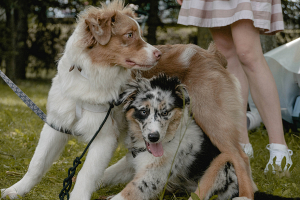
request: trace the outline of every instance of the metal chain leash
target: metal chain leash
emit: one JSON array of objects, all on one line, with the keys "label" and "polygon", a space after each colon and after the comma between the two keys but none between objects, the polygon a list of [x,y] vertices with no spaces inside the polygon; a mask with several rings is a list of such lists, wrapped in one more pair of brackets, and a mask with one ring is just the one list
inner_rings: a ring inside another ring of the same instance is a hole
[{"label": "metal chain leash", "polygon": [[[103,121],[91,140],[90,141],[84,150],[80,157],[76,157],[73,162],[73,166],[68,169],[68,177],[64,179],[63,184],[63,188],[59,194],[59,198],[60,200],[64,200],[65,196],[67,197],[67,200],[69,200],[69,193],[72,186],[72,179],[74,176],[76,172],[76,168],[82,163],[81,160],[82,158],[86,153],[91,144],[98,134],[104,125],[110,114],[111,110],[115,105],[117,106],[121,104],[121,102],[115,102],[113,101],[109,103],[110,105],[109,109]],[[30,109],[40,117],[43,121],[56,130],[67,134],[72,134],[67,131],[67,132],[63,130],[59,130],[52,125],[48,124],[46,120],[46,114],[18,87],[0,70],[0,75],[2,78],[7,84],[22,100]]]},{"label": "metal chain leash", "polygon": [[81,161],[80,161],[85,154],[89,147],[100,131],[105,123],[111,111],[111,110],[114,106],[114,102],[112,102],[111,104],[110,102],[110,107],[102,123],[99,128],[96,132],[93,137],[88,144],[84,150],[80,157],[76,157],[74,161],[73,162],[73,167],[70,167],[68,171],[68,177],[64,179],[63,184],[63,188],[60,193],[59,195],[59,199],[62,200],[64,200],[65,196],[67,196],[67,200],[69,200],[69,192],[71,188],[72,184],[72,179],[74,176],[78,165],[81,164]]}]

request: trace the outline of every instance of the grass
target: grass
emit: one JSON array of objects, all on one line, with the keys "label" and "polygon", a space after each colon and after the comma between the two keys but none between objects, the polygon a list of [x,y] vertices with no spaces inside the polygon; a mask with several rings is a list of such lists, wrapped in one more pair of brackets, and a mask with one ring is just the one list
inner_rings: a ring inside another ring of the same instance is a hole
[{"label": "grass", "polygon": [[[10,186],[19,180],[25,174],[39,139],[39,134],[43,125],[43,121],[30,110],[14,93],[8,86],[0,83],[0,188],[5,188]],[[254,180],[260,190],[269,193],[289,197],[300,196],[300,156],[300,140],[299,133],[287,129],[285,136],[288,145],[294,152],[292,158],[295,166],[289,176],[282,177],[270,174],[265,175],[263,172],[265,166],[269,158],[269,151],[265,148],[268,143],[268,137],[263,125],[255,131],[249,131],[249,137],[254,149],[254,159],[251,159],[251,165]],[[46,174],[40,183],[22,198],[26,200],[45,199],[58,199],[58,195],[62,188],[63,179],[66,177],[68,168],[72,166],[72,163],[75,157],[80,155],[85,147],[85,144],[79,143],[74,139],[69,141],[60,157]],[[21,89],[44,111],[46,110],[47,95],[50,88],[50,81],[35,81],[31,80],[18,83]],[[93,194],[92,199],[96,199],[100,196],[107,196],[118,193],[125,185],[120,185],[113,187],[109,187],[103,188]],[[110,164],[114,163],[128,152],[124,147],[119,146],[112,159]],[[176,197],[172,194],[167,194],[163,199],[180,199],[184,200],[188,197]]]}]

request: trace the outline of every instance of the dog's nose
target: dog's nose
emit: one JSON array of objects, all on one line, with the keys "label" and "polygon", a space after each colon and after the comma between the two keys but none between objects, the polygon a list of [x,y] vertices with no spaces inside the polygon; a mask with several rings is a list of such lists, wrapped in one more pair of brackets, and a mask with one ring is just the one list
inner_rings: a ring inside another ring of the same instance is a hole
[{"label": "dog's nose", "polygon": [[159,132],[155,131],[157,132],[155,132],[148,134],[148,138],[150,142],[157,142],[158,141],[160,137]]},{"label": "dog's nose", "polygon": [[156,49],[156,51],[155,49],[153,53],[157,61],[158,60],[160,59],[162,54],[160,50]]}]

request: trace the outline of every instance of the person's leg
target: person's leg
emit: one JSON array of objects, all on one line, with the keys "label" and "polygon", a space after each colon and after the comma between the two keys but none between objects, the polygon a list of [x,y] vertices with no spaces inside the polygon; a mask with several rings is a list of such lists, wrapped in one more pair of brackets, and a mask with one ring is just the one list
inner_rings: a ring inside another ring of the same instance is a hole
[{"label": "person's leg", "polygon": [[252,20],[240,20],[231,25],[232,29],[232,34],[235,46],[237,50],[237,54],[248,80],[252,97],[256,106],[257,107],[269,134],[269,139],[270,143],[278,143],[286,145],[284,137],[281,116],[280,104],[277,90],[275,82],[271,72],[263,55],[260,40],[259,34],[259,30],[254,27]]},{"label": "person's leg", "polygon": [[282,122],[280,104],[276,84],[268,65],[263,55],[259,34],[259,30],[253,26],[253,22],[250,20],[241,20],[232,24],[231,27],[232,35],[238,57],[242,65],[244,71],[247,77],[250,88],[250,91],[254,102],[267,129],[270,143],[273,143],[277,145],[271,144],[270,148],[278,152],[277,150],[282,153],[277,154],[270,150],[271,154],[276,156],[277,158],[276,164],[280,164],[283,156],[287,156],[287,163],[292,163],[287,148],[284,136]]},{"label": "person's leg", "polygon": [[238,57],[232,36],[231,29],[230,25],[225,27],[219,28],[211,28],[210,31],[212,35],[214,41],[217,46],[218,50],[226,57],[228,64],[227,68],[230,72],[236,76],[239,81],[241,85],[241,92],[243,100],[244,109],[243,110],[245,114],[243,129],[241,140],[242,146],[245,152],[249,157],[253,157],[253,150],[251,144],[249,144],[249,141],[247,127],[247,122],[246,113],[247,109],[248,89],[248,81],[240,62]]}]

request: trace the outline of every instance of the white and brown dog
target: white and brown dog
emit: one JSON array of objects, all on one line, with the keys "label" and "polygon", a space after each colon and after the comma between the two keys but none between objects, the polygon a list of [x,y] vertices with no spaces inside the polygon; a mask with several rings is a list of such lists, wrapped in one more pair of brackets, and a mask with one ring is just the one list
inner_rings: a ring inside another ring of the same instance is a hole
[{"label": "white and brown dog", "polygon": [[[57,128],[67,130],[79,139],[87,142],[91,139],[103,120],[109,107],[109,102],[117,99],[122,88],[131,78],[131,69],[140,69],[154,67],[162,53],[156,48],[148,44],[142,39],[138,23],[133,19],[134,15],[132,10],[123,6],[123,2],[116,1],[109,5],[99,8],[91,7],[86,9],[78,18],[78,25],[66,44],[65,51],[58,64],[58,72],[54,79],[49,93],[47,105],[47,122]],[[106,122],[101,131],[91,145],[84,164],[78,175],[73,191],[70,196],[70,200],[89,200],[93,191],[98,188],[103,173],[108,164],[117,145],[117,140],[120,133],[126,125],[124,116],[115,108],[114,113]],[[45,124],[41,133],[37,147],[26,174],[20,181],[7,189],[2,189],[2,198],[8,196],[12,199],[18,198],[18,194],[22,196],[27,193],[38,183],[60,153],[71,136],[57,131]]]},{"label": "white and brown dog", "polygon": [[[225,69],[227,63],[224,57],[216,49],[213,44],[207,51],[194,45],[151,46],[142,39],[139,25],[134,19],[134,13],[128,8],[123,6],[123,1],[117,0],[107,6],[103,5],[101,8],[89,7],[78,17],[78,24],[74,32],[67,42],[64,53],[58,64],[58,72],[53,81],[49,94],[47,106],[47,122],[58,129],[67,130],[84,142],[90,140],[105,116],[110,101],[116,100],[123,87],[131,78],[131,70],[151,70],[142,74],[148,78],[160,72],[164,72],[169,75],[176,75],[186,85],[193,103],[192,108],[196,121],[209,137],[213,144],[217,146],[221,153],[214,161],[201,180],[201,197],[205,196],[212,186],[216,173],[228,160],[234,165],[239,181],[239,195],[253,199],[253,192],[255,188],[250,177],[250,170],[248,158],[239,145],[240,128],[243,124],[241,115],[243,115],[238,80]],[[119,134],[127,127],[124,118],[118,108],[114,108],[114,112],[92,144],[82,168],[78,175],[77,180],[71,195],[70,199],[88,200],[99,185],[104,171],[116,147]],[[46,124],[42,130],[39,142],[26,174],[20,181],[7,189],[2,189],[2,198],[8,196],[12,199],[25,194],[30,191],[32,187],[38,183],[62,150],[70,136],[54,130]]]}]

